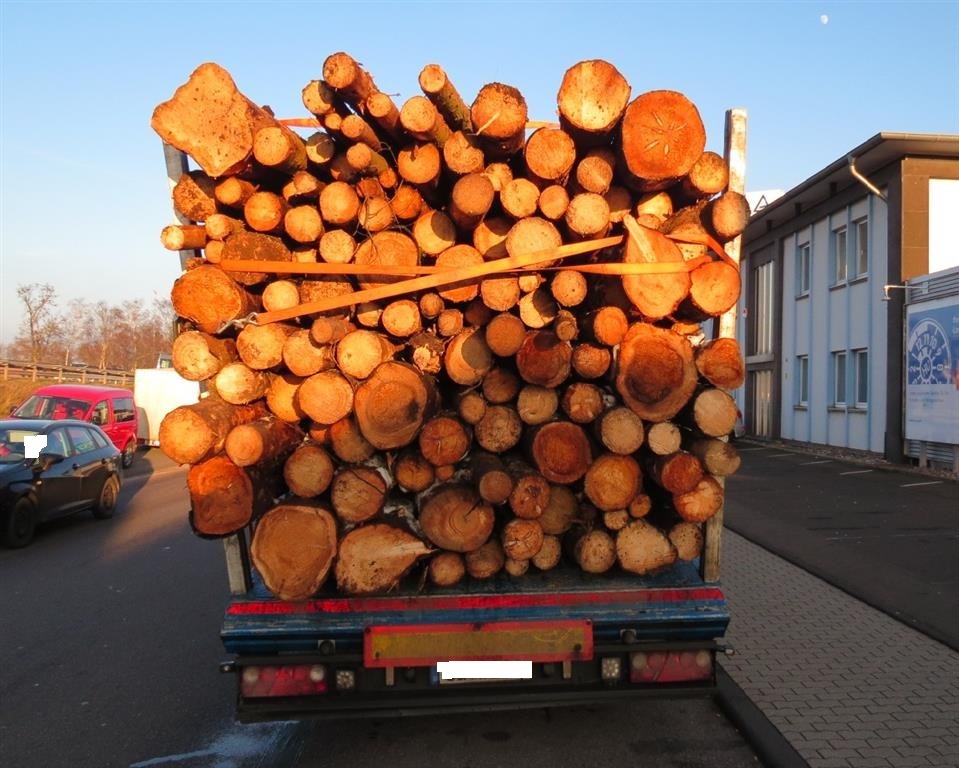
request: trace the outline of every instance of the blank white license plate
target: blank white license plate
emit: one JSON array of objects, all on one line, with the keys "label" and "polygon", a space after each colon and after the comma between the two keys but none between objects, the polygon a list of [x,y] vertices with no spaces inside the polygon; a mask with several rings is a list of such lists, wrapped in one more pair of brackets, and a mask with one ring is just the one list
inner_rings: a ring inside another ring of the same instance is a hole
[{"label": "blank white license plate", "polygon": [[502,681],[532,678],[532,661],[450,661],[437,663],[436,668],[438,679],[441,684],[447,684],[477,682]]}]

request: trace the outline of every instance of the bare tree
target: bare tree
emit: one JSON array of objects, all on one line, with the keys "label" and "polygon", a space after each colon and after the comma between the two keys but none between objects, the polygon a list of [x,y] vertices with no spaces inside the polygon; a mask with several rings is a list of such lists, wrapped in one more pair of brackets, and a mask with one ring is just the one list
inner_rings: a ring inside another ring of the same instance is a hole
[{"label": "bare tree", "polygon": [[50,283],[32,283],[18,285],[17,294],[24,306],[25,313],[21,321],[20,332],[12,345],[13,353],[28,356],[31,363],[45,362],[50,353],[54,351],[61,334],[61,324],[57,322],[56,291]]}]

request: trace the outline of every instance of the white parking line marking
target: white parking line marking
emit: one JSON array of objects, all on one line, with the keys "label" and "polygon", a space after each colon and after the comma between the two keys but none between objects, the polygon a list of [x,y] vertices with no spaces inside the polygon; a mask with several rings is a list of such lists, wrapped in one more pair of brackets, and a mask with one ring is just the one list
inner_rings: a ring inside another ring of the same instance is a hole
[{"label": "white parking line marking", "polygon": [[817,461],[813,461],[801,463],[800,467],[801,466],[807,466],[823,464],[827,463],[831,463],[832,460],[819,460]]},{"label": "white parking line marking", "polygon": [[905,484],[899,486],[905,488],[911,487],[924,486],[940,484],[943,482],[941,481],[927,481],[929,482],[924,482]]},{"label": "white parking line marking", "polygon": [[794,456],[796,454],[790,453],[781,453],[777,454],[771,454],[767,457],[771,458],[786,457]]},{"label": "white parking line marking", "polygon": [[738,453],[747,452],[768,450],[764,447],[752,447],[750,448],[742,448],[738,449]]},{"label": "white parking line marking", "polygon": [[840,475],[852,475],[870,473],[874,470],[868,469],[864,470],[841,472]]}]

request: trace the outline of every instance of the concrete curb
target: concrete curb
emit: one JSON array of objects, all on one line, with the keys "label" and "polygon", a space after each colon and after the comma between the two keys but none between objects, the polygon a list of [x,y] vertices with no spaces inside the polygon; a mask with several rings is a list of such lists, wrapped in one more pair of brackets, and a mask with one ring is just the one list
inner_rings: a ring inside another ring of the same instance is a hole
[{"label": "concrete curb", "polygon": [[717,665],[717,698],[721,708],[731,721],[743,734],[747,741],[767,768],[809,768],[809,764],[805,761],[790,743],[770,721],[720,665]]}]

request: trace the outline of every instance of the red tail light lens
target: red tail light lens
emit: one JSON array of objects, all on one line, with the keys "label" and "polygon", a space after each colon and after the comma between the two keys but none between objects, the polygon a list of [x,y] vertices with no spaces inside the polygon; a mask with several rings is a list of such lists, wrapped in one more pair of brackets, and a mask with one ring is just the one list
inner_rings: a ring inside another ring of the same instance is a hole
[{"label": "red tail light lens", "polygon": [[242,695],[246,698],[278,697],[312,695],[325,693],[328,687],[326,666],[321,665],[288,665],[284,666],[247,666],[242,669],[240,686]]},{"label": "red tail light lens", "polygon": [[657,651],[637,652],[630,654],[630,683],[664,683],[709,680],[713,672],[713,653],[708,650],[691,650],[689,651]]}]

